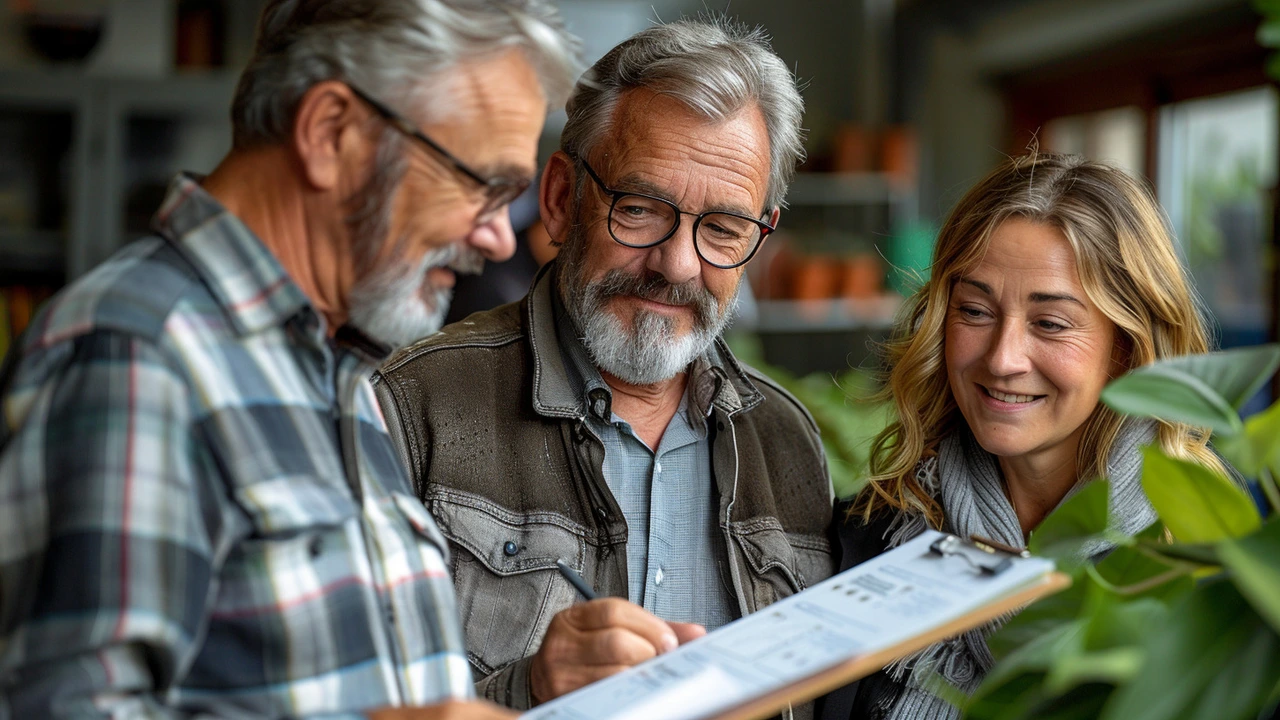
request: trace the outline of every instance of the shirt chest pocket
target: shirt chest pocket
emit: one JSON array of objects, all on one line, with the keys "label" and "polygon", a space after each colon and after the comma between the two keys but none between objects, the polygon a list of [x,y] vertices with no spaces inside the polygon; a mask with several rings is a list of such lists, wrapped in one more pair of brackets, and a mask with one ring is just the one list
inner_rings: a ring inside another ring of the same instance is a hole
[{"label": "shirt chest pocket", "polygon": [[346,488],[315,477],[285,477],[260,481],[235,487],[233,493],[237,502],[245,511],[252,526],[254,537],[279,539],[316,530],[340,526],[358,514],[358,507]]},{"label": "shirt chest pocket", "polygon": [[577,568],[583,567],[585,543],[580,535],[539,515],[521,516],[471,504],[437,499],[429,504],[440,529],[450,543],[453,556],[452,568],[456,594],[471,662],[479,679],[537,651],[554,614],[576,602],[576,591],[559,575],[555,562],[560,559]]}]

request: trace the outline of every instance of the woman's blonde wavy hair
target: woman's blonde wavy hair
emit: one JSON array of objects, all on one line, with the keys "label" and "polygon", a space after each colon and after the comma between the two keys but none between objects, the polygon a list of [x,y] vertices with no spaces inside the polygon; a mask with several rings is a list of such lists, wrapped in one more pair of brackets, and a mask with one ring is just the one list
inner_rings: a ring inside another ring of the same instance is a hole
[{"label": "woman's blonde wavy hair", "polygon": [[[982,262],[994,230],[1005,220],[1016,217],[1052,226],[1063,233],[1073,249],[1081,283],[1090,300],[1114,323],[1127,369],[1165,358],[1208,351],[1209,344],[1198,299],[1190,287],[1165,217],[1148,187],[1121,170],[1076,156],[1035,153],[1009,159],[970,190],[952,211],[938,237],[930,276],[904,307],[893,336],[884,347],[889,374],[881,398],[894,404],[897,419],[873,439],[869,483],[856,500],[850,512],[867,520],[878,511],[893,510],[923,515],[932,527],[942,527],[943,508],[915,477],[920,460],[935,455],[941,439],[965,422],[952,395],[944,360],[945,322],[952,287],[958,278]],[[1086,422],[1076,461],[1080,477],[1101,476],[1123,419],[1100,403]],[[1206,444],[1208,432],[1184,425],[1160,423],[1157,434],[1159,447],[1167,453],[1225,473],[1225,468]]]}]

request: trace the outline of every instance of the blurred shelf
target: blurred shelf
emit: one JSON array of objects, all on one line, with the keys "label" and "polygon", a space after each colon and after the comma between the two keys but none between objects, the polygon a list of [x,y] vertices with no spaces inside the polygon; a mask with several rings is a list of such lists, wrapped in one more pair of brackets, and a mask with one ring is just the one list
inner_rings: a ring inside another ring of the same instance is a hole
[{"label": "blurred shelf", "polygon": [[843,298],[816,300],[757,300],[757,321],[755,330],[760,333],[796,333],[873,331],[886,330],[892,327],[895,314],[902,301],[899,295],[887,294],[878,297],[865,299]]},{"label": "blurred shelf", "polygon": [[83,69],[50,67],[0,70],[0,112],[7,117],[25,117],[30,122],[41,122],[40,116],[51,112],[66,113],[71,130],[65,160],[58,164],[66,179],[61,203],[66,210],[57,225],[67,230],[58,234],[57,254],[45,249],[49,236],[13,238],[15,232],[0,229],[0,270],[11,276],[24,272],[41,273],[55,267],[60,276],[71,281],[140,233],[132,232],[138,203],[155,203],[153,188],[162,186],[179,169],[208,173],[231,145],[230,108],[238,74],[226,70],[186,71],[154,76],[85,73]]},{"label": "blurred shelf", "polygon": [[60,275],[64,273],[66,261],[65,246],[66,242],[64,232],[49,230],[19,230],[0,228],[0,275],[8,275],[16,273],[48,275]]},{"label": "blurred shelf", "polygon": [[150,78],[115,78],[110,81],[110,98],[115,105],[131,113],[223,118],[228,115],[239,74],[224,71],[188,72]]},{"label": "blurred shelf", "polygon": [[787,198],[788,205],[827,206],[879,204],[890,204],[910,200],[914,193],[897,177],[885,173],[859,172],[855,173],[798,173],[790,186]]}]

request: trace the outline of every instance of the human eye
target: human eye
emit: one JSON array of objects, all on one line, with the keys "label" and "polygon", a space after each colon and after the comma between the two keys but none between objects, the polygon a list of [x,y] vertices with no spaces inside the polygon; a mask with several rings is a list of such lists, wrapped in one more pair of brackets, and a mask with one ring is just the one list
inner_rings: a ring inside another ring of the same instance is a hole
[{"label": "human eye", "polygon": [[990,316],[985,310],[972,305],[958,305],[955,310],[964,318],[970,320],[980,320]]},{"label": "human eye", "polygon": [[619,198],[613,209],[613,215],[616,220],[631,226],[644,225],[664,225],[673,221],[675,215],[670,208],[658,200],[641,196],[627,195]]},{"label": "human eye", "polygon": [[619,202],[617,209],[624,214],[630,217],[637,218],[643,217],[647,214],[652,212],[652,208],[639,203],[629,202]]},{"label": "human eye", "polygon": [[1052,320],[1042,319],[1035,322],[1035,324],[1040,330],[1051,333],[1055,333],[1067,329],[1066,325],[1054,321]]}]

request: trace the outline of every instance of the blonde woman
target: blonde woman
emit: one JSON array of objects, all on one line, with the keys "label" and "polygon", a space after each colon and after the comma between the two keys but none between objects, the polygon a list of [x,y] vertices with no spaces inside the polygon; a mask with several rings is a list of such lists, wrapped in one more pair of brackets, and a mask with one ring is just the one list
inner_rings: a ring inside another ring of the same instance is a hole
[{"label": "blonde woman", "polygon": [[[1098,402],[1105,383],[1129,369],[1161,358],[1208,351],[1208,344],[1198,308],[1160,208],[1145,185],[1117,169],[1069,155],[1035,154],[1009,160],[972,188],[954,209],[939,236],[930,277],[913,298],[887,351],[889,372],[885,395],[895,403],[898,418],[872,444],[872,483],[844,509],[840,530],[846,569],[933,527],[964,536],[976,534],[1020,548],[1043,519],[1081,484],[1101,476],[1109,477],[1111,513],[1121,532],[1137,532],[1157,518],[1140,485],[1140,445],[1155,442],[1168,453],[1224,470],[1201,432],[1189,427],[1123,419]],[[888,718],[892,720],[959,717],[959,710],[924,689],[936,672],[961,689],[972,693],[993,662],[981,630],[939,645],[824,699],[823,719]]]}]

